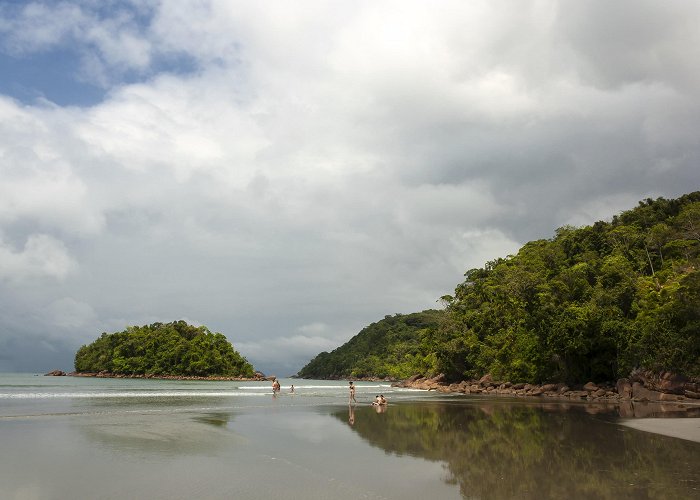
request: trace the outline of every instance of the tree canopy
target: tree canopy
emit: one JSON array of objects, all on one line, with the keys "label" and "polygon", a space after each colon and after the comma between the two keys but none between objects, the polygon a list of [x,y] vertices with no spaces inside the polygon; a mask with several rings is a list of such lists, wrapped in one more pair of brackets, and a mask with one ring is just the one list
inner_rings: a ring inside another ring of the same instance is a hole
[{"label": "tree canopy", "polygon": [[441,311],[429,310],[423,312],[404,315],[387,316],[383,319],[366,327],[345,344],[331,352],[323,352],[318,355],[303,368],[298,375],[304,378],[390,377],[395,378],[404,378],[418,372],[434,371],[436,367],[436,360],[433,353],[438,349],[435,343],[438,324],[443,315]]},{"label": "tree canopy", "polygon": [[[465,273],[466,279],[456,287],[454,294],[441,297],[446,306],[442,318],[427,328],[407,330],[398,339],[392,327],[371,325],[336,351],[319,355],[299,373],[317,376],[347,375],[370,376],[445,373],[449,379],[475,378],[489,372],[497,379],[530,382],[559,381],[575,382],[612,380],[637,368],[673,371],[693,376],[700,375],[700,191],[670,201],[663,198],[642,200],[638,206],[613,217],[611,221],[578,228],[567,226],[558,229],[553,238],[528,242],[514,255],[495,259]],[[367,329],[385,332],[386,339],[375,340],[368,348],[358,349]],[[408,353],[398,348],[399,357],[394,355],[394,348],[407,345],[421,346]]]},{"label": "tree canopy", "polygon": [[252,365],[236,351],[223,334],[210,332],[205,326],[194,327],[183,321],[175,321],[170,323],[155,323],[143,326],[130,326],[123,331],[109,334],[105,332],[91,344],[82,346],[77,352],[75,358],[75,367],[78,372],[98,372],[105,371],[113,374],[136,375],[220,376],[251,377],[255,374]]}]

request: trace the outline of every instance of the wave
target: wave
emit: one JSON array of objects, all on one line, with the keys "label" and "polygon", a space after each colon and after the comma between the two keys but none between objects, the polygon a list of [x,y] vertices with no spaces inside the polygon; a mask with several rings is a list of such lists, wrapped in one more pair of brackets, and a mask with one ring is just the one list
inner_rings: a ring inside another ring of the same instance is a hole
[{"label": "wave", "polygon": [[[294,384],[295,390],[304,389],[340,389],[347,390],[349,385],[300,385]],[[355,385],[356,389],[359,390],[369,388],[389,388],[392,386],[389,384],[381,384],[377,385]],[[244,390],[259,390],[261,386],[241,386],[237,389]],[[283,390],[288,387],[288,385],[282,385]]]},{"label": "wave", "polygon": [[0,399],[49,399],[72,398],[160,398],[187,397],[240,397],[263,396],[269,396],[270,392],[246,393],[239,393],[227,391],[223,392],[179,391],[162,391],[154,392],[141,391],[137,392],[112,392],[46,393],[0,393]]}]

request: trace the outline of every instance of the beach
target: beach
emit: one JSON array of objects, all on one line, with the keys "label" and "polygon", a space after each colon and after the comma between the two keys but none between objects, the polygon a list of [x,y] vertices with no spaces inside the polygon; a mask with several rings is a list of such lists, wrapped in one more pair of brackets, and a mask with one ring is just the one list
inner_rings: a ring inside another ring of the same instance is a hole
[{"label": "beach", "polygon": [[[21,500],[80,498],[112,499],[125,498],[181,499],[198,498],[342,499],[373,498],[377,499],[540,498],[696,498],[700,481],[700,443],[631,428],[611,407],[583,403],[577,404],[457,395],[390,387],[386,382],[356,382],[358,404],[349,406],[347,382],[281,379],[282,391],[274,396],[269,382],[180,381],[0,375],[0,497]],[[697,418],[663,419],[690,433]],[[390,402],[385,409],[369,406],[376,394],[384,394]]]},{"label": "beach", "polygon": [[625,426],[645,432],[649,432],[681,439],[689,440],[695,442],[700,443],[700,418],[643,418],[641,419],[633,419],[620,422]]}]

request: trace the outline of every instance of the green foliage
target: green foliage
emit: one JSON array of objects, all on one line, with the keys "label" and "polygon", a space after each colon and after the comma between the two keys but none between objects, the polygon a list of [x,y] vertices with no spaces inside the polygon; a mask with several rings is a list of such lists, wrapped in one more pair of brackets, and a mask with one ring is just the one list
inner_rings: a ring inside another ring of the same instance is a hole
[{"label": "green foliage", "polygon": [[439,369],[436,336],[438,324],[444,315],[441,311],[429,310],[407,315],[386,316],[383,320],[372,324],[365,328],[345,344],[330,353],[322,352],[300,370],[299,376],[306,378],[386,377],[397,378],[405,378],[415,373],[435,374]]},{"label": "green foliage", "polygon": [[571,383],[612,380],[637,368],[673,371],[700,377],[700,191],[673,200],[648,199],[608,221],[579,228],[568,226],[558,229],[553,239],[533,241],[524,245],[516,255],[496,259],[465,273],[466,280],[456,287],[454,294],[441,297],[445,310],[393,316],[371,325],[333,353],[321,353],[299,372],[304,377],[390,376],[400,378],[415,374],[428,375],[443,373],[451,380],[479,377],[489,372],[498,379],[525,382],[565,381]]},{"label": "green foliage", "polygon": [[183,321],[176,321],[168,324],[158,323],[138,327],[132,326],[123,331],[110,334],[104,333],[90,345],[83,346],[76,352],[75,367],[78,372],[96,372],[105,371],[115,374],[135,375],[139,374],[193,376],[207,376],[211,375],[251,377],[255,373],[251,364],[234,349],[223,334],[210,332],[205,326],[195,327]]},{"label": "green foliage", "polygon": [[526,243],[516,255],[487,263],[484,268],[467,271],[465,280],[447,301],[447,323],[452,323],[453,336],[465,339],[464,371],[457,366],[446,375],[454,379],[490,373],[500,379],[531,382],[558,381],[578,382],[609,380],[626,374],[638,367],[700,375],[700,191],[672,200],[646,200],[637,207],[614,217],[611,223],[601,222],[582,228],[562,227],[553,239]]}]

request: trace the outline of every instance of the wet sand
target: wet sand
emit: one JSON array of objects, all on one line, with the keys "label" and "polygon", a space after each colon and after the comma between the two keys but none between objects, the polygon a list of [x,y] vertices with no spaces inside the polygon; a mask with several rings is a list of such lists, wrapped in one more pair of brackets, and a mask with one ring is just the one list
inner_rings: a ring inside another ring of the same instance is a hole
[{"label": "wet sand", "polygon": [[642,418],[628,420],[621,422],[624,425],[639,430],[696,442],[700,442],[700,418]]}]

